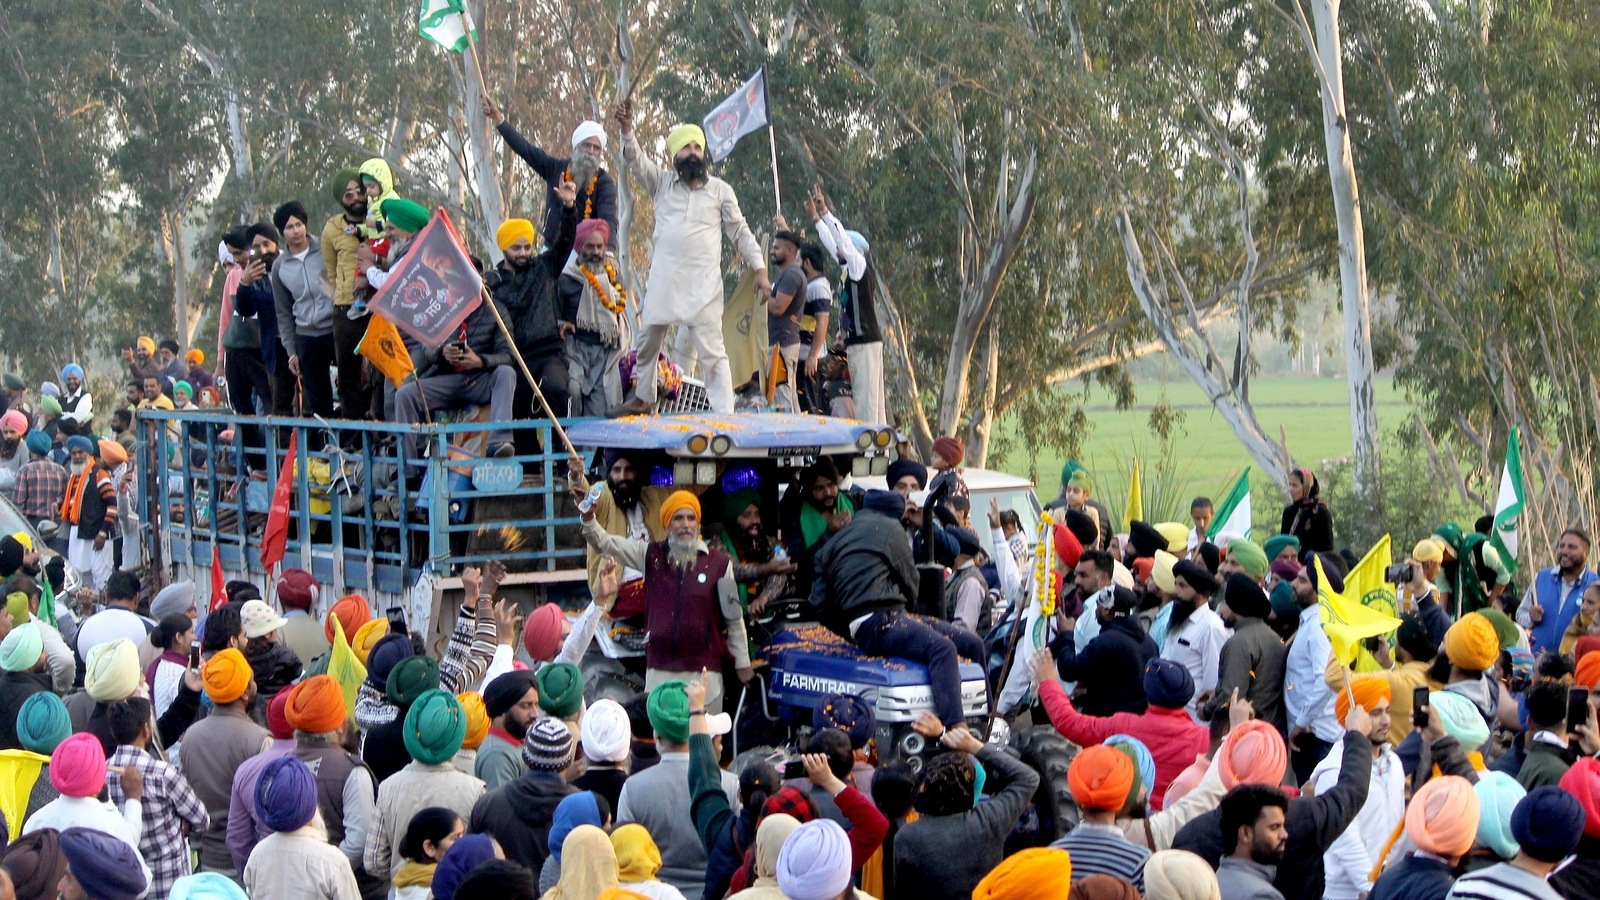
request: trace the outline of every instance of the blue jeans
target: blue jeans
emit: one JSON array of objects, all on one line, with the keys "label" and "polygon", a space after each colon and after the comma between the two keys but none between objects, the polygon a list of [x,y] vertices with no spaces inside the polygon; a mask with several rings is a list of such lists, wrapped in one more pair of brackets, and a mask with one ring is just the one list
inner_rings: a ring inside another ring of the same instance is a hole
[{"label": "blue jeans", "polygon": [[928,669],[933,702],[940,721],[948,728],[964,723],[961,695],[960,657],[982,661],[984,652],[982,641],[976,634],[946,622],[910,615],[902,610],[876,612],[859,626],[854,638],[856,646],[868,655],[903,658],[924,664]]}]

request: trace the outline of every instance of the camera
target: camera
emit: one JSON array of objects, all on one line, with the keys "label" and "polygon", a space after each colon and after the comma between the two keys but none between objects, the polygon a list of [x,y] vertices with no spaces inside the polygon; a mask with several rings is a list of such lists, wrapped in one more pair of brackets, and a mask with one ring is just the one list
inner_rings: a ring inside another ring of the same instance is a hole
[{"label": "camera", "polygon": [[1392,584],[1409,584],[1415,579],[1415,567],[1412,563],[1398,565],[1392,565],[1385,568],[1384,577],[1385,582]]}]

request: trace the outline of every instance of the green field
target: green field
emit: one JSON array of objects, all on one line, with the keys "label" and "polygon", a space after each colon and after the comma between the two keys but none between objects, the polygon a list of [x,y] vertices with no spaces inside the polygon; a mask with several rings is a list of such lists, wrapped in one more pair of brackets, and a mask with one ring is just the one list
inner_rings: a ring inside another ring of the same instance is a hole
[{"label": "green field", "polygon": [[[1117,411],[1108,395],[1094,395],[1086,407],[1092,430],[1082,438],[1080,459],[1095,477],[1094,495],[1108,506],[1119,527],[1127,495],[1127,473],[1133,456],[1139,456],[1147,505],[1153,496],[1167,499],[1164,509],[1146,508],[1147,520],[1185,518],[1188,500],[1198,493],[1220,500],[1244,466],[1254,464],[1226,422],[1193,383],[1179,378],[1163,383],[1139,383],[1134,408]],[[1343,379],[1281,377],[1252,380],[1251,399],[1257,418],[1268,435],[1276,440],[1281,426],[1296,462],[1320,472],[1328,461],[1349,457],[1351,444],[1347,386]],[[1042,500],[1056,496],[1064,455],[1046,448],[1031,459],[1025,448],[1016,446],[999,468],[1036,479]],[[1409,413],[1409,406],[1390,380],[1380,377],[1376,383],[1380,426],[1387,440]],[[1275,532],[1278,512],[1287,499],[1276,487],[1252,472],[1252,499],[1257,526],[1270,522]],[[1172,451],[1165,459],[1160,440],[1148,428],[1151,408],[1163,402],[1183,413]],[[1010,438],[1014,422],[1002,422],[1002,433]]]}]

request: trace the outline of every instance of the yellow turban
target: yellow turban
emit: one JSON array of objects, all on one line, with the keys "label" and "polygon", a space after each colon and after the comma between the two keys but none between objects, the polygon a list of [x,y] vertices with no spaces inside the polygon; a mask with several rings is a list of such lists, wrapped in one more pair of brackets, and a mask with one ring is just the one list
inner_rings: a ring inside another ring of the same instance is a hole
[{"label": "yellow turban", "polygon": [[473,690],[458,694],[457,698],[466,714],[467,728],[463,743],[463,749],[476,750],[487,737],[490,722],[482,696]]},{"label": "yellow turban", "polygon": [[975,900],[1044,900],[1065,895],[1062,888],[1071,882],[1072,865],[1069,853],[1062,849],[1050,848],[1029,848],[1012,855],[992,870],[977,885],[972,895]]},{"label": "yellow turban", "polygon": [[683,509],[689,509],[694,513],[697,519],[701,516],[701,506],[699,500],[692,492],[680,490],[670,494],[661,507],[660,516],[661,527],[667,528],[676,512]]},{"label": "yellow turban", "polygon": [[680,124],[672,129],[667,138],[666,145],[669,159],[675,159],[679,152],[691,143],[699,145],[704,150],[706,143],[705,136],[701,127],[691,124]]},{"label": "yellow turban", "polygon": [[1443,776],[1427,782],[1414,796],[1406,812],[1405,833],[1421,851],[1448,858],[1463,856],[1470,850],[1475,840],[1480,814],[1480,803],[1472,784],[1461,776]]},{"label": "yellow turban", "polygon": [[155,341],[150,336],[139,336],[136,341],[137,347],[145,350],[147,354],[153,355],[157,349]]},{"label": "yellow turban", "polygon": [[10,536],[23,546],[26,552],[34,552],[32,536],[25,531],[17,531]]},{"label": "yellow turban", "polygon": [[508,249],[519,240],[526,239],[530,244],[534,242],[535,230],[530,220],[519,218],[505,220],[496,231],[496,243],[503,252]]},{"label": "yellow turban", "polygon": [[646,828],[637,824],[628,824],[617,828],[610,836],[617,859],[620,879],[630,883],[654,880],[662,864],[659,848]]},{"label": "yellow turban", "polygon": [[1189,534],[1189,528],[1177,522],[1165,522],[1156,524],[1154,528],[1167,542],[1167,550],[1175,554],[1184,552],[1186,548]]},{"label": "yellow turban", "polygon": [[1355,676],[1350,682],[1348,691],[1341,690],[1336,692],[1335,701],[1335,710],[1338,720],[1342,724],[1351,708],[1350,697],[1353,693],[1356,703],[1369,713],[1382,703],[1390,702],[1392,698],[1392,689],[1386,674],[1379,673],[1363,673]]},{"label": "yellow turban", "polygon": [[351,643],[352,650],[363,665],[367,664],[368,656],[375,644],[389,633],[389,624],[386,618],[374,618],[369,620],[357,629]]},{"label": "yellow turban", "polygon": [[1492,622],[1487,618],[1476,613],[1470,613],[1459,620],[1448,629],[1443,643],[1443,647],[1451,663],[1461,669],[1483,671],[1493,666],[1499,655],[1500,640]]},{"label": "yellow turban", "polygon": [[110,702],[125,700],[137,690],[141,676],[137,647],[127,638],[120,638],[100,644],[91,649],[85,661],[85,690],[95,701]]},{"label": "yellow turban", "polygon": [[1412,559],[1417,562],[1443,562],[1443,547],[1436,539],[1429,537],[1423,539],[1416,544],[1412,552]]},{"label": "yellow turban", "polygon": [[1151,577],[1158,589],[1165,593],[1170,594],[1175,591],[1175,583],[1174,569],[1177,559],[1174,555],[1164,550],[1157,550],[1155,554]]},{"label": "yellow turban", "polygon": [[206,661],[201,672],[202,681],[205,692],[215,704],[229,704],[244,696],[253,677],[251,667],[242,653],[235,648],[228,648],[216,654]]}]

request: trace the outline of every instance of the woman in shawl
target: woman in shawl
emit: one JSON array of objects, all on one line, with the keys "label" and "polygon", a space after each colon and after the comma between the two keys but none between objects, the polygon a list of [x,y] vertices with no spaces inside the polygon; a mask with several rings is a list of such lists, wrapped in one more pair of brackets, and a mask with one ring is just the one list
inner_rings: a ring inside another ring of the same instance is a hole
[{"label": "woman in shawl", "polygon": [[1295,468],[1289,475],[1288,485],[1292,502],[1283,510],[1280,533],[1291,535],[1299,539],[1302,549],[1325,553],[1335,553],[1332,513],[1320,497],[1320,483],[1309,468]]}]

